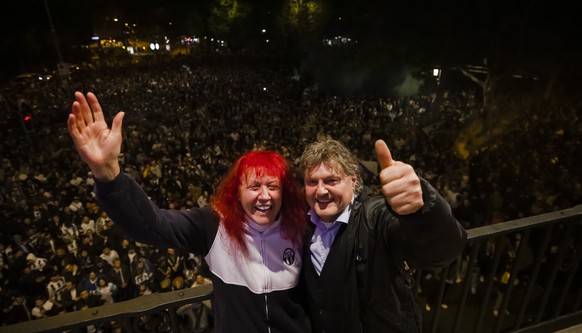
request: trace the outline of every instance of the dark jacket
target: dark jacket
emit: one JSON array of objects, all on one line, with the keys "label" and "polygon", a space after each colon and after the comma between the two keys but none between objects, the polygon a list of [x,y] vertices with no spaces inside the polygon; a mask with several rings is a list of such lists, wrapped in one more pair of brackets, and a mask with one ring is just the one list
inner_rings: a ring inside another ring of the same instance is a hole
[{"label": "dark jacket", "polygon": [[[410,332],[421,333],[420,312],[407,275],[404,271],[404,259],[408,265],[431,269],[447,265],[460,255],[466,243],[466,231],[453,217],[450,207],[429,183],[422,180],[423,193],[425,205],[419,212],[405,216],[400,216],[391,211],[383,196],[371,196],[371,192],[367,187],[356,197],[347,225],[342,225],[333,243],[320,276],[316,273],[310,258],[309,241],[305,242],[302,282],[307,290],[313,332],[355,333],[360,332]],[[308,240],[316,227],[309,222]]]},{"label": "dark jacket", "polygon": [[154,245],[163,248],[171,247],[186,253],[193,253],[204,256],[210,270],[214,290],[213,305],[215,332],[249,332],[292,333],[309,331],[309,321],[303,307],[302,295],[297,289],[301,265],[301,246],[290,240],[282,238],[280,219],[274,222],[262,231],[255,230],[246,224],[243,235],[244,240],[247,244],[248,252],[245,257],[237,254],[231,238],[227,237],[218,215],[209,208],[195,208],[185,211],[160,209],[150,200],[138,184],[128,175],[122,172],[117,178],[109,182],[96,181],[96,196],[99,203],[125,235],[133,240]]}]

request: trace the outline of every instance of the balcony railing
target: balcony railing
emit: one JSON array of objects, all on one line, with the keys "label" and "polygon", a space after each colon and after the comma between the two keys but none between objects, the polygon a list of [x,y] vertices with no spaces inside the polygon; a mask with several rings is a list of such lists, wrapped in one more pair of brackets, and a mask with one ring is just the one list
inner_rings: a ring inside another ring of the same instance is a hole
[{"label": "balcony railing", "polygon": [[[411,272],[417,281],[416,288],[419,304],[423,308],[424,332],[482,333],[507,332],[532,333],[552,332],[582,323],[582,273],[579,266],[582,255],[582,205],[569,209],[477,228],[469,229],[469,243],[464,253],[454,264],[437,272],[417,270]],[[0,327],[0,333],[17,332],[84,332],[87,326],[98,326],[119,327],[119,332],[144,332],[136,323],[145,317],[158,316],[161,327],[151,328],[153,332],[182,332],[176,310],[181,305],[200,302],[211,298],[212,286],[202,286],[173,292],[152,294],[127,301],[7,326]]]},{"label": "balcony railing", "polygon": [[464,254],[456,263],[438,272],[416,272],[417,286],[427,285],[427,274],[436,275],[436,281],[429,290],[425,289],[418,294],[419,302],[428,302],[430,310],[424,313],[425,326],[424,332],[470,332],[474,333],[519,332],[523,333],[552,332],[582,323],[582,312],[580,308],[582,297],[582,282],[580,264],[582,253],[582,205],[569,209],[477,228],[468,230],[469,242]]},{"label": "balcony railing", "polygon": [[[0,326],[0,333],[32,333],[41,332],[45,333],[54,332],[87,332],[86,328],[92,326],[97,329],[103,324],[112,328],[108,331],[117,331],[113,328],[120,328],[119,332],[182,332],[175,310],[182,305],[201,302],[211,298],[213,290],[212,285],[205,285],[194,288],[189,288],[176,291],[146,295],[127,301],[62,314],[51,317],[5,326]],[[157,326],[144,330],[137,326],[138,320],[158,314]]]}]

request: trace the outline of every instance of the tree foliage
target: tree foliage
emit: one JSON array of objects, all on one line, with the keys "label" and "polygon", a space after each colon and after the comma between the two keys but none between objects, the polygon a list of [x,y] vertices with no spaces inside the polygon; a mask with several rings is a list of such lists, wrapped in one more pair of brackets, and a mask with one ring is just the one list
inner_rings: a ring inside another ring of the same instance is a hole
[{"label": "tree foliage", "polygon": [[208,22],[209,32],[217,38],[228,39],[232,39],[232,35],[235,28],[244,24],[250,13],[250,8],[246,4],[236,0],[216,0],[211,8],[210,15]]}]

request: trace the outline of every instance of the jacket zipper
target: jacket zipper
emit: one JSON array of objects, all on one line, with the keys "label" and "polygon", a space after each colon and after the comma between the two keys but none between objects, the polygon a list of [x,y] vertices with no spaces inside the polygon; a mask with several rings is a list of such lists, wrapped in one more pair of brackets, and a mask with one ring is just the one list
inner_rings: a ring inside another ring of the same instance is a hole
[{"label": "jacket zipper", "polygon": [[[264,258],[265,258],[265,247],[264,249],[265,243],[264,236],[264,232],[262,232],[258,234],[260,234],[261,242],[261,256],[263,259],[263,267],[267,266],[266,265]],[[265,312],[267,323],[269,319],[268,296],[268,295],[265,291],[264,295],[265,307]],[[267,276],[268,276],[265,272],[264,277],[264,287],[266,287],[268,281],[267,280]],[[267,333],[271,333],[271,329],[270,325],[267,324]]]}]

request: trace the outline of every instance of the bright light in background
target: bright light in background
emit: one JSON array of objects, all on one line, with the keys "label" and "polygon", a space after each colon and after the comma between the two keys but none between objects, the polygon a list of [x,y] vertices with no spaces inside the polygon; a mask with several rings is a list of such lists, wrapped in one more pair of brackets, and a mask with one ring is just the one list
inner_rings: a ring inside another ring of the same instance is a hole
[{"label": "bright light in background", "polygon": [[262,29],[261,32],[261,33],[265,34],[266,33],[266,29]]},{"label": "bright light in background", "polygon": [[98,36],[93,36],[91,39],[95,41],[97,41],[101,38]]},{"label": "bright light in background", "polygon": [[434,71],[432,72],[434,77],[439,77],[441,73],[441,69],[436,68],[432,70]]},{"label": "bright light in background", "polygon": [[154,43],[150,43],[150,48],[152,51],[155,50],[155,44]]}]

